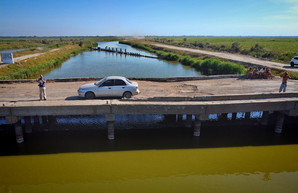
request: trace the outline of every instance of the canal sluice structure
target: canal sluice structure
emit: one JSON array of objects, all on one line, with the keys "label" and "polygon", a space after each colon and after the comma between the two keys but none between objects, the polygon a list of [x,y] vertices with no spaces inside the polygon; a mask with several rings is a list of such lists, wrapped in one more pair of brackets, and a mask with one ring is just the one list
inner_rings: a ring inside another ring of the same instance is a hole
[{"label": "canal sluice structure", "polygon": [[262,112],[261,123],[268,124],[269,114],[275,113],[277,115],[275,119],[275,133],[282,133],[285,116],[298,116],[298,93],[272,93],[270,94],[257,94],[235,95],[191,97],[156,97],[144,99],[103,100],[84,100],[62,101],[47,101],[39,102],[35,101],[29,102],[7,102],[2,104],[0,108],[0,116],[5,117],[8,122],[14,125],[17,143],[24,143],[23,128],[26,132],[30,132],[31,119],[37,120],[49,120],[56,116],[73,115],[71,116],[82,115],[104,115],[106,121],[108,133],[108,139],[112,140],[115,139],[115,115],[122,114],[132,115],[141,114],[153,114],[151,115],[161,114],[167,116],[186,117],[185,123],[187,127],[193,127],[193,136],[200,137],[202,122],[207,121],[210,114],[219,114],[226,117],[228,113],[232,113],[232,119],[236,119],[236,114],[240,112],[244,112],[246,117],[250,118],[251,112]]},{"label": "canal sluice structure", "polygon": [[120,49],[116,48],[106,47],[108,46],[104,47],[106,48],[96,47],[92,47],[92,50],[102,51],[106,52],[119,54],[123,55],[127,55],[139,57],[154,58],[159,58],[155,56],[153,56],[143,55],[143,54],[132,52],[127,52],[127,50],[126,49],[118,48]]}]

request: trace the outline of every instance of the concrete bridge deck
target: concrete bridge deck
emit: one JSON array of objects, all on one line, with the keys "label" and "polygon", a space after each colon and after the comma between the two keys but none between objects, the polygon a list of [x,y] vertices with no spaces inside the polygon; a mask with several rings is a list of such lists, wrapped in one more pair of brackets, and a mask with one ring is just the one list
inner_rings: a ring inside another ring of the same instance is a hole
[{"label": "concrete bridge deck", "polygon": [[[226,95],[260,94],[274,94],[278,93],[278,90],[281,83],[281,78],[277,77],[270,79],[246,79],[241,76],[228,75],[226,76],[194,77],[165,78],[161,79],[137,79],[141,93],[133,97],[133,99],[145,99],[155,97],[196,97],[203,96]],[[2,102],[30,102],[34,101],[39,102],[39,92],[37,84],[34,80],[22,80],[18,81],[0,81],[0,107]],[[77,94],[77,90],[82,84],[96,82],[100,78],[92,78],[84,79],[69,79],[47,80],[47,99],[50,101],[81,100]],[[289,80],[286,94],[287,93],[293,93],[298,92],[298,80]]]}]

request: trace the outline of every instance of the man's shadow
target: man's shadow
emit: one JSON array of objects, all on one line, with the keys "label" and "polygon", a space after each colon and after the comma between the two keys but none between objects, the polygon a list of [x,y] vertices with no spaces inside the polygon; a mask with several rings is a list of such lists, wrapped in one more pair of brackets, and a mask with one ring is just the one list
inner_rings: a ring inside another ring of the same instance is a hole
[{"label": "man's shadow", "polygon": [[97,97],[93,99],[87,99],[77,96],[68,96],[70,97],[66,97],[65,100],[97,100],[95,99],[99,100],[103,100],[116,99],[121,99],[121,97]]},{"label": "man's shadow", "polygon": [[70,97],[66,97],[65,100],[85,100],[85,99],[78,96],[68,96]]}]

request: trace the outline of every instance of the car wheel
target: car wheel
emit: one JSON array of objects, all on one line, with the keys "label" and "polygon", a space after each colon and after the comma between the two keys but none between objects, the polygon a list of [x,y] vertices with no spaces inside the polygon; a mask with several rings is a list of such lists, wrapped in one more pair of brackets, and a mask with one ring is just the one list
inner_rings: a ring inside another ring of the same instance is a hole
[{"label": "car wheel", "polygon": [[95,94],[92,92],[88,92],[85,94],[85,98],[88,99],[94,99],[95,98]]},{"label": "car wheel", "polygon": [[294,62],[292,62],[290,63],[291,67],[294,67]]},{"label": "car wheel", "polygon": [[132,93],[127,91],[127,93],[126,91],[123,95],[123,98],[131,98],[132,97]]}]

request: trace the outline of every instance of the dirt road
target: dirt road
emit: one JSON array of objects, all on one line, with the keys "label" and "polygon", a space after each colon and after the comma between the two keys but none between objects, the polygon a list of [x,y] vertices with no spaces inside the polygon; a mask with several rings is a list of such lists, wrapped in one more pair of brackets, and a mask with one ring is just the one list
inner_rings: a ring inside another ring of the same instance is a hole
[{"label": "dirt road", "polygon": [[[61,48],[54,48],[56,49],[52,49],[46,52],[31,54],[24,55],[19,57],[14,57],[14,62],[19,62],[23,60],[25,60],[31,58],[37,57],[45,54],[49,52],[53,52],[58,50]],[[4,64],[0,62],[0,68],[8,65],[10,64]]]},{"label": "dirt road", "polygon": [[[269,93],[277,93],[281,82],[280,78],[276,77],[271,80],[254,79],[228,78],[201,80],[196,80],[176,82],[164,82],[146,81],[137,80],[141,94],[132,97],[138,99],[144,99],[152,97],[192,97],[199,96],[222,95],[256,94]],[[20,101],[24,102],[38,100],[39,98],[39,94],[37,83],[14,83],[12,84],[0,84],[0,102]],[[78,97],[77,90],[81,84],[96,82],[94,81],[81,81],[77,82],[51,82],[47,83],[47,96],[48,100],[82,100]],[[288,83],[287,93],[294,92],[298,92],[298,80],[290,80]]]},{"label": "dirt road", "polygon": [[246,63],[263,66],[269,67],[269,68],[282,70],[293,71],[298,72],[298,66],[292,67],[291,68],[290,64],[286,64],[268,61],[263,60],[248,56],[244,55],[236,54],[221,52],[215,52],[197,49],[186,48],[168,45],[156,43],[150,43],[153,45],[159,47],[171,49],[176,50],[189,52],[207,55],[213,56],[224,59],[240,62]]}]

